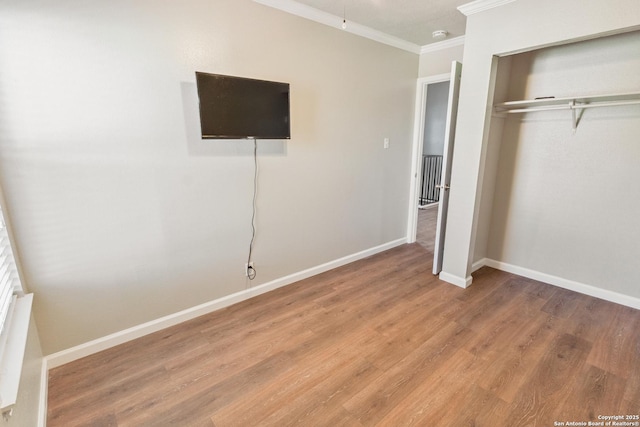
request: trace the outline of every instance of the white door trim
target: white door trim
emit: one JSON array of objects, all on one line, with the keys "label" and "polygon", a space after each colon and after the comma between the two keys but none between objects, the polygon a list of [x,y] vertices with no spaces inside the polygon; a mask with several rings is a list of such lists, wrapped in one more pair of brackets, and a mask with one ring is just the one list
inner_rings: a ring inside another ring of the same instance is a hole
[{"label": "white door trim", "polygon": [[414,122],[414,129],[412,153],[412,160],[409,203],[407,229],[407,242],[412,243],[416,242],[417,234],[418,206],[418,194],[420,187],[418,183],[422,170],[421,156],[423,148],[424,131],[426,107],[427,95],[427,86],[430,84],[450,81],[451,73],[446,73],[437,75],[419,78],[417,81]]}]

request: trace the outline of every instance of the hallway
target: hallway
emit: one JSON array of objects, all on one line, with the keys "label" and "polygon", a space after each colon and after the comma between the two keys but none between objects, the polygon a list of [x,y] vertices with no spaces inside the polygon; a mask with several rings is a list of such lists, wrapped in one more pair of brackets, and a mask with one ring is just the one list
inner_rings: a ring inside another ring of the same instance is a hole
[{"label": "hallway", "polygon": [[437,205],[435,206],[431,206],[425,209],[418,209],[418,220],[416,242],[433,254],[438,209]]}]

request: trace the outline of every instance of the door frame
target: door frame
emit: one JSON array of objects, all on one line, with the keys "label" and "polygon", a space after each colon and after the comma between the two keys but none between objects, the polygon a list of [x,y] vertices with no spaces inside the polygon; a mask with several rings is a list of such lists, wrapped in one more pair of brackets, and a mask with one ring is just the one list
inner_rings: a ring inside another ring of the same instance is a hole
[{"label": "door frame", "polygon": [[417,81],[416,90],[413,140],[412,153],[412,161],[409,203],[407,226],[407,243],[416,243],[417,235],[418,209],[418,201],[420,188],[419,183],[422,171],[422,163],[421,159],[423,150],[425,121],[427,94],[427,85],[432,84],[450,81],[451,73],[447,73],[419,78]]}]

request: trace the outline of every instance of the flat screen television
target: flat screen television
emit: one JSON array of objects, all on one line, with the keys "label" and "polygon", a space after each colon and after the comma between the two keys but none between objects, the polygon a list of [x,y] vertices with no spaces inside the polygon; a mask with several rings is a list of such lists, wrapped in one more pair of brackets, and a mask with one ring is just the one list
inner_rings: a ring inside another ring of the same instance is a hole
[{"label": "flat screen television", "polygon": [[289,83],[283,83],[208,73],[196,72],[196,78],[202,139],[290,139],[290,122]]}]

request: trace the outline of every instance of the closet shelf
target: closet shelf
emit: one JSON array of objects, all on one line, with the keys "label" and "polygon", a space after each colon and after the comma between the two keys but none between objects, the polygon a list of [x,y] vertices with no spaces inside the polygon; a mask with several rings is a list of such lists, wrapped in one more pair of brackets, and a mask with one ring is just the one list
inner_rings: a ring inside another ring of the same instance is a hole
[{"label": "closet shelf", "polygon": [[616,94],[554,98],[544,98],[540,99],[511,101],[495,104],[494,106],[496,113],[524,113],[540,111],[557,110],[572,110],[572,115],[574,132],[577,126],[578,119],[575,111],[589,108],[604,107],[626,105],[640,104],[640,92],[629,92]]}]

